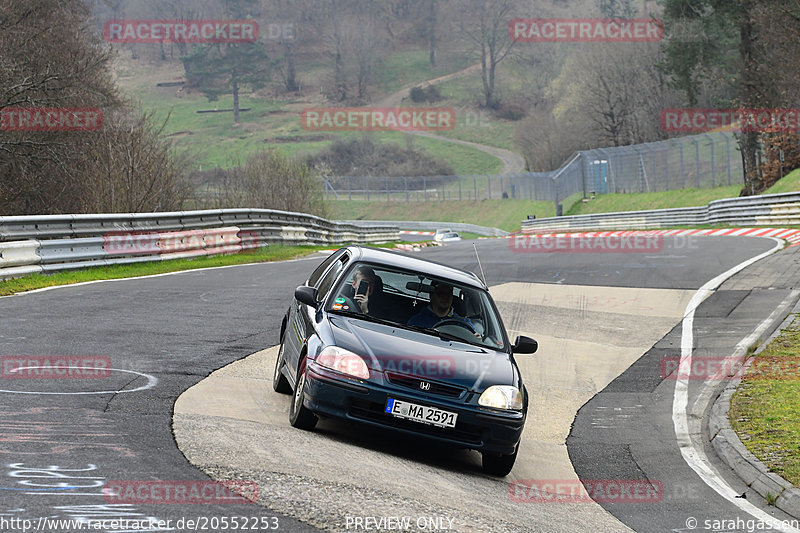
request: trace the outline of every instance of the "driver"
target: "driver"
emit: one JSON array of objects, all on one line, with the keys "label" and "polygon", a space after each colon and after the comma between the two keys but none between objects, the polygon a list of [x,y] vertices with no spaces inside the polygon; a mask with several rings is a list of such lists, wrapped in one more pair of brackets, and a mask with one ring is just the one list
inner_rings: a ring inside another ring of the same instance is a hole
[{"label": "driver", "polygon": [[[365,314],[369,314],[369,298],[373,293],[376,282],[376,275],[373,269],[367,266],[362,265],[357,267],[355,271],[354,278],[351,284],[347,285],[343,288],[342,295],[352,299],[359,307],[361,312]],[[366,294],[356,294],[357,288],[362,280],[366,280],[369,286]]]},{"label": "driver", "polygon": [[422,309],[419,313],[415,315],[408,321],[408,325],[426,328],[433,328],[437,323],[449,318],[456,318],[468,324],[474,329],[474,327],[469,319],[461,317],[454,311],[452,306],[453,298],[453,286],[442,282],[434,282],[434,290],[431,296],[429,305]]}]

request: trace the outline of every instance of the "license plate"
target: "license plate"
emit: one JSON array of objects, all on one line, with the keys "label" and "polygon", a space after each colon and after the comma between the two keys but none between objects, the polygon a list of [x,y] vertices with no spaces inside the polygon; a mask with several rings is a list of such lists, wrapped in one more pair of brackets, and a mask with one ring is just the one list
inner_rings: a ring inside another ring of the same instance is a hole
[{"label": "license plate", "polygon": [[424,406],[394,399],[388,398],[385,412],[393,416],[440,427],[455,427],[456,423],[457,413],[445,411],[434,407]]}]

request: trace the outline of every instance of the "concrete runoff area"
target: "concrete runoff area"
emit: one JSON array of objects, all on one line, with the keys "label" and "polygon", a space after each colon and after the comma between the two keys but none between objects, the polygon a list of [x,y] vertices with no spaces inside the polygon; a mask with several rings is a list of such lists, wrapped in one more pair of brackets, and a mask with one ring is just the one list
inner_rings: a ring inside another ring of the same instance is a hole
[{"label": "concrete runoff area", "polygon": [[512,282],[492,287],[491,292],[499,308],[511,339],[523,334],[538,339],[540,347],[536,354],[516,356],[529,394],[528,418],[518,458],[512,474],[502,479],[482,474],[478,452],[457,449],[344,421],[322,419],[313,433],[294,429],[288,423],[289,396],[272,392],[271,381],[277,346],[264,350],[224,367],[182,394],[175,404],[173,428],[178,445],[189,461],[216,479],[245,479],[258,482],[261,503],[327,531],[353,530],[355,518],[412,517],[412,530],[422,529],[416,519],[437,521],[452,531],[631,531],[596,503],[523,503],[512,501],[509,484],[517,480],[547,480],[578,481],[564,444],[578,409],[652,347],[679,322],[694,291],[525,283]]}]

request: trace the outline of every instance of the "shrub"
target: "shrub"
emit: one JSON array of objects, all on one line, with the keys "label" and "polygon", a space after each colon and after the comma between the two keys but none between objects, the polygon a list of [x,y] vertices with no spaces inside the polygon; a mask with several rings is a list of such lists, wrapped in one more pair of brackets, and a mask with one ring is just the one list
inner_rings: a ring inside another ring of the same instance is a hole
[{"label": "shrub", "polygon": [[432,103],[441,100],[442,98],[440,90],[434,85],[428,85],[425,87],[413,87],[410,91],[409,96],[414,103]]}]

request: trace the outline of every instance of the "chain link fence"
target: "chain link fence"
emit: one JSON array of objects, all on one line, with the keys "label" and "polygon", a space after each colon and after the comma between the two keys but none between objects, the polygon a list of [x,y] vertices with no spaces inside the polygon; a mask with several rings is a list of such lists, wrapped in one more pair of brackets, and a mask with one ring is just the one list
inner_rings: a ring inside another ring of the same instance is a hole
[{"label": "chain link fence", "polygon": [[575,194],[638,193],[743,184],[742,160],[734,133],[716,132],[635,145],[588,150],[577,153],[559,169],[548,172],[530,172],[517,174],[408,177],[329,177],[325,179],[325,195],[327,200],[418,201],[471,200],[513,198],[555,202],[557,206],[565,199]]}]

